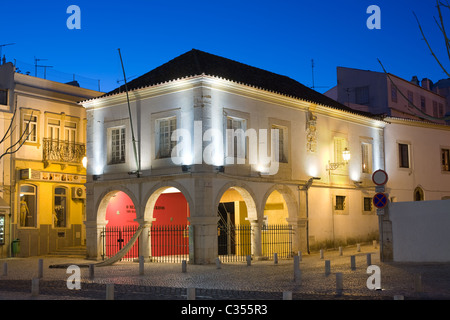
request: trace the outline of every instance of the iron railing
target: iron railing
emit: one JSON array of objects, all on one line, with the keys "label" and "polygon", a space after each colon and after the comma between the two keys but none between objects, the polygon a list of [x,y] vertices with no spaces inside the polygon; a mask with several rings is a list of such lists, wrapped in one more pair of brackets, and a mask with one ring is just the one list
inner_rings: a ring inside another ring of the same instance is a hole
[{"label": "iron railing", "polygon": [[[183,260],[189,261],[189,225],[151,225],[149,232],[150,251],[149,260],[155,262],[177,263]],[[101,235],[103,246],[102,260],[112,257],[120,251],[130,240],[137,230],[138,226],[108,226],[103,229]],[[138,259],[139,255],[139,241],[136,242],[124,257],[122,261],[134,261]]]},{"label": "iron railing", "polygon": [[264,257],[273,258],[275,252],[279,258],[289,258],[293,257],[292,239],[293,237],[293,229],[291,225],[285,225],[281,224],[279,225],[271,225],[263,226],[262,231],[261,240],[262,238],[262,254]]},{"label": "iron railing", "polygon": [[43,158],[44,162],[55,162],[72,163],[81,164],[83,158],[86,154],[86,145],[84,144],[71,142],[64,140],[56,140],[45,138],[43,140]]},{"label": "iron railing", "polygon": [[251,255],[251,238],[252,230],[250,225],[228,225],[218,224],[218,253],[219,259],[223,262],[230,262],[245,261],[247,255]]},{"label": "iron railing", "polygon": [[[102,258],[104,260],[112,257],[120,251],[128,242],[133,236],[137,230],[138,226],[110,226],[108,227],[104,227],[101,236],[103,245],[103,249]],[[133,261],[139,257],[139,249],[138,240],[136,242],[123,258],[122,261]]]}]

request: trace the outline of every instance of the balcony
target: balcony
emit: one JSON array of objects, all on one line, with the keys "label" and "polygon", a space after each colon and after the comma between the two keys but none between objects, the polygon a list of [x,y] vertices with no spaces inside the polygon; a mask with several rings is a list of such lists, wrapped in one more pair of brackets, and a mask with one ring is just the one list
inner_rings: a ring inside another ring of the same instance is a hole
[{"label": "balcony", "polygon": [[43,140],[43,161],[46,168],[50,163],[56,163],[60,164],[64,167],[69,164],[77,165],[82,167],[82,160],[86,153],[86,144],[75,143],[64,140],[53,140],[48,138]]}]

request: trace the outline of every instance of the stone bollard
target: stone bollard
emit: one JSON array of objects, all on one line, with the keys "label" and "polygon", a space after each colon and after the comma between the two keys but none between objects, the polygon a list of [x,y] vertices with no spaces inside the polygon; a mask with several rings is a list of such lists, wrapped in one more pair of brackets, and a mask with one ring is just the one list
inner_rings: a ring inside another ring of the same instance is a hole
[{"label": "stone bollard", "polygon": [[351,270],[356,270],[356,266],[355,257],[353,254],[350,258],[351,258]]},{"label": "stone bollard", "polygon": [[113,283],[110,283],[106,284],[106,300],[114,300],[114,285]]},{"label": "stone bollard", "polygon": [[299,265],[299,256],[294,256],[294,260],[293,258],[294,264],[294,282],[301,284],[301,273]]},{"label": "stone bollard", "polygon": [[338,295],[342,295],[343,291],[343,277],[342,273],[336,273],[336,294]]},{"label": "stone bollard", "polygon": [[187,271],[187,262],[186,260],[182,260],[182,273],[186,273]]},{"label": "stone bollard", "polygon": [[292,292],[290,291],[284,291],[283,294],[283,300],[292,300]]},{"label": "stone bollard", "polygon": [[33,278],[32,281],[31,292],[32,296],[38,296],[39,294],[39,278]]},{"label": "stone bollard", "polygon": [[188,287],[190,288],[187,288],[187,300],[196,300],[196,288],[192,287]]},{"label": "stone bollard", "polygon": [[221,269],[221,262],[220,258],[216,258],[216,267],[217,269]]},{"label": "stone bollard", "polygon": [[95,265],[93,264],[89,264],[89,278],[90,280],[94,280],[95,276]]},{"label": "stone bollard", "polygon": [[43,278],[43,259],[39,259],[38,262],[38,278]]},{"label": "stone bollard", "polygon": [[330,260],[325,260],[325,275],[327,276],[331,273]]},{"label": "stone bollard", "polygon": [[341,245],[339,248],[339,256],[342,256],[343,254],[343,249]]},{"label": "stone bollard", "polygon": [[277,253],[275,253],[273,254],[274,264],[278,264],[278,257]]},{"label": "stone bollard", "polygon": [[8,270],[8,265],[6,261],[3,265],[3,276],[7,276]]},{"label": "stone bollard", "polygon": [[320,259],[324,259],[324,254],[323,249],[320,249]]},{"label": "stone bollard", "polygon": [[144,256],[139,256],[139,275],[144,275],[145,272],[144,269],[145,271],[144,266],[145,268],[144,261]]},{"label": "stone bollard", "polygon": [[361,252],[361,248],[359,242],[357,245],[357,252]]},{"label": "stone bollard", "polygon": [[422,281],[422,275],[420,274],[416,274],[414,278],[414,284],[415,292],[417,293],[421,293],[423,292]]},{"label": "stone bollard", "polygon": [[371,255],[369,252],[366,257],[367,262],[367,266],[368,266],[372,265],[371,260]]},{"label": "stone bollard", "polygon": [[251,266],[251,257],[252,256],[248,255],[246,257],[247,266]]},{"label": "stone bollard", "polygon": [[302,253],[303,252],[299,251],[298,252],[299,261],[302,261]]},{"label": "stone bollard", "polygon": [[404,300],[404,296],[402,295],[395,295],[394,298],[394,300]]}]

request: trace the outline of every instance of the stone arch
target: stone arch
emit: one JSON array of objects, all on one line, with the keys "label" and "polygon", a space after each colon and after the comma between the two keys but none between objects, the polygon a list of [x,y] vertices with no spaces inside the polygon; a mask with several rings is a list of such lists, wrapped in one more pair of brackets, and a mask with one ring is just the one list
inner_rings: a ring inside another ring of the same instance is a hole
[{"label": "stone arch", "polygon": [[247,207],[247,215],[249,220],[257,220],[261,219],[257,205],[256,198],[254,193],[246,184],[239,182],[233,181],[227,183],[218,190],[214,204],[214,208],[217,208],[223,195],[228,189],[232,188],[239,192],[243,199]]},{"label": "stone arch", "polygon": [[161,194],[167,189],[172,187],[178,189],[182,193],[186,200],[191,211],[195,207],[191,196],[187,188],[178,182],[174,181],[164,181],[159,183],[158,183],[149,190],[144,198],[144,209],[142,213],[142,217],[144,221],[153,221],[153,212],[156,202]]},{"label": "stone arch", "polygon": [[136,219],[140,216],[139,208],[138,204],[139,204],[134,194],[127,188],[123,186],[113,186],[105,190],[99,198],[96,207],[96,223],[100,225],[106,224],[106,213],[108,205],[110,200],[116,193],[120,191],[125,193],[129,197],[133,203],[136,209]]},{"label": "stone arch", "polygon": [[263,209],[269,197],[274,191],[278,191],[282,196],[286,204],[288,212],[287,222],[296,220],[298,216],[298,204],[294,194],[292,190],[288,186],[279,184],[275,184],[270,187],[263,196],[261,205]]}]

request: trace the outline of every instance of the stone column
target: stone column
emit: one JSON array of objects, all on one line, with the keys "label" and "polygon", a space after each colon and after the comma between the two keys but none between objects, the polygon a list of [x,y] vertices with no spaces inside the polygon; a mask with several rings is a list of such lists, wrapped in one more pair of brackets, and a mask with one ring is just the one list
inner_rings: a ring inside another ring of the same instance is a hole
[{"label": "stone column", "polygon": [[217,228],[219,217],[189,217],[188,219],[194,231],[194,238],[192,242],[190,238],[190,244],[194,244],[194,248],[190,248],[190,251],[193,250],[194,261],[190,261],[190,263],[199,264],[208,264],[215,263],[218,253],[218,241]]},{"label": "stone column", "polygon": [[292,251],[295,253],[299,252],[297,251],[307,252],[306,229],[306,223],[307,219],[303,218],[297,218],[295,219],[287,219],[288,224],[292,227],[293,231],[292,240]]},{"label": "stone column", "polygon": [[98,260],[102,260],[103,249],[103,245],[102,232],[108,221],[102,223],[98,223],[95,221],[85,221],[86,231],[86,241],[87,259]]},{"label": "stone column", "polygon": [[262,258],[262,240],[261,227],[261,223],[259,220],[255,219],[256,220],[252,220],[248,219],[251,225],[252,233],[252,237],[251,242],[252,240],[252,245],[251,251],[252,249],[252,254],[255,260],[258,260]]},{"label": "stone column", "polygon": [[139,238],[139,256],[143,256],[144,257],[144,261],[148,261],[151,254],[151,241],[150,232],[152,224],[156,219],[152,218],[154,219],[149,220],[139,219],[135,219],[135,221],[139,223],[139,225],[144,227],[144,228]]}]

